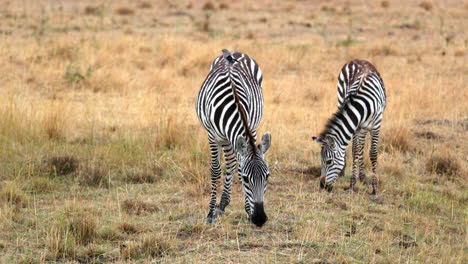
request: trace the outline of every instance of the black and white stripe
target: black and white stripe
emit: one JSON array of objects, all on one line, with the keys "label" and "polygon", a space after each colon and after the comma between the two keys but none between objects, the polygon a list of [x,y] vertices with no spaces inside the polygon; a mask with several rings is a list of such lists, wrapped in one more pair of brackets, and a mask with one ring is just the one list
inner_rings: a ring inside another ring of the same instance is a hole
[{"label": "black and white stripe", "polygon": [[[223,50],[223,54],[213,61],[210,71],[199,92],[196,105],[197,116],[208,133],[211,155],[211,197],[207,222],[211,223],[215,221],[217,215],[222,215],[230,200],[232,179],[237,163],[239,164],[238,171],[245,198],[245,209],[253,223],[259,226],[263,225],[267,219],[263,206],[264,197],[269,170],[263,156],[267,151],[271,142],[271,137],[268,132],[263,136],[260,144],[256,147],[256,130],[261,120],[263,112],[262,78],[262,71],[256,62],[246,54]],[[216,205],[217,193],[217,186],[221,177],[220,152],[223,148],[226,165],[226,173],[224,183],[224,188],[219,205]]]},{"label": "black and white stripe", "polygon": [[325,129],[318,138],[312,137],[315,141],[321,144],[321,160],[322,168],[320,186],[330,191],[332,190],[332,184],[340,173],[344,170],[345,162],[345,154],[346,148],[350,141],[353,140],[353,172],[349,190],[352,191],[358,177],[364,182],[365,176],[363,157],[363,150],[367,131],[371,134],[370,158],[372,165],[372,194],[376,195],[376,190],[378,181],[377,174],[377,148],[382,118],[386,103],[386,95],[384,85],[379,73],[373,65],[367,61],[361,60],[353,60],[344,65],[338,78],[338,110],[328,122]]}]

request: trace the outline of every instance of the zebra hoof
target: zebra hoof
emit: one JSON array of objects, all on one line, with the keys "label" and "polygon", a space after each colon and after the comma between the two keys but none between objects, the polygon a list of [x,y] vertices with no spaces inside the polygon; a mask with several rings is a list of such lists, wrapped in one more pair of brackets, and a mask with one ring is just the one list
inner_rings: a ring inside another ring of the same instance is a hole
[{"label": "zebra hoof", "polygon": [[217,216],[217,211],[215,210],[214,212],[210,212],[207,217],[206,222],[207,224],[211,224],[215,223]]},{"label": "zebra hoof", "polygon": [[214,224],[216,221],[216,217],[208,217],[206,220],[206,224]]},{"label": "zebra hoof", "polygon": [[214,213],[218,216],[223,216],[224,214],[224,210],[222,210],[218,207],[217,209],[216,207],[216,212]]},{"label": "zebra hoof", "polygon": [[354,194],[354,190],[352,188],[348,188],[345,192],[348,194]]}]

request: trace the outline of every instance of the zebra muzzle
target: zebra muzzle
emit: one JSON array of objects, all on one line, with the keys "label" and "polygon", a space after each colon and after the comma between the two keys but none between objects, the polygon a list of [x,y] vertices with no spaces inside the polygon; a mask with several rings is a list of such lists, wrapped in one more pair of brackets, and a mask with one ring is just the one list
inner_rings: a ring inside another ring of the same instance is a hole
[{"label": "zebra muzzle", "polygon": [[325,177],[321,177],[320,180],[320,187],[321,189],[325,189],[326,191],[331,192],[333,189],[333,184],[326,184]]},{"label": "zebra muzzle", "polygon": [[254,205],[254,209],[253,213],[251,217],[251,222],[257,226],[258,227],[260,227],[264,225],[264,224],[268,219],[267,215],[265,214],[264,207],[264,203],[262,202],[255,202]]}]

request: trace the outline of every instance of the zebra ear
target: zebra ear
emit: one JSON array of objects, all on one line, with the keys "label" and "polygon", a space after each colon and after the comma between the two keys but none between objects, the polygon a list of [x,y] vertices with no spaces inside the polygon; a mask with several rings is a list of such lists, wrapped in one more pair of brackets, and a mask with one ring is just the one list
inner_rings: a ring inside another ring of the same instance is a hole
[{"label": "zebra ear", "polygon": [[322,145],[323,143],[322,139],[314,136],[312,136],[312,140]]},{"label": "zebra ear", "polygon": [[241,135],[239,135],[237,139],[236,146],[236,148],[237,152],[243,156],[246,156],[248,153],[249,149],[248,149],[250,145],[248,143],[245,137]]},{"label": "zebra ear", "polygon": [[262,137],[261,142],[258,147],[260,151],[264,154],[269,150],[271,143],[271,134],[268,132],[266,132]]}]

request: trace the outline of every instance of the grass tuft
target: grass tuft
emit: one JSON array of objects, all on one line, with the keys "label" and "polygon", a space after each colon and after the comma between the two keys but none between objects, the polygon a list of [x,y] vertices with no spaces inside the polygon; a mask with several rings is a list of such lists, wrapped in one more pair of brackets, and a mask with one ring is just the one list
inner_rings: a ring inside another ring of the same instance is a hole
[{"label": "grass tuft", "polygon": [[451,176],[458,176],[462,175],[462,168],[461,163],[459,159],[449,154],[442,155],[440,154],[436,154],[428,158],[426,162],[426,170],[431,173],[442,175]]},{"label": "grass tuft", "polygon": [[105,227],[98,232],[98,237],[101,239],[109,241],[120,241],[124,239],[124,237],[119,231],[114,229],[114,228],[109,227]]},{"label": "grass tuft", "polygon": [[49,178],[45,177],[33,177],[28,183],[28,190],[34,193],[48,193],[57,189],[57,185],[54,181]]},{"label": "grass tuft", "polygon": [[13,205],[18,208],[23,208],[27,206],[28,202],[28,198],[25,193],[21,190],[20,186],[14,181],[4,181],[0,186],[0,201],[3,201]]},{"label": "grass tuft", "polygon": [[403,126],[395,126],[387,129],[385,127],[383,133],[381,137],[381,140],[384,150],[388,152],[392,152],[399,151],[404,153],[416,150],[412,143],[413,139],[409,129]]},{"label": "grass tuft", "polygon": [[133,234],[141,232],[141,228],[132,223],[127,222],[123,222],[119,225],[118,229],[124,233],[129,234]]},{"label": "grass tuft", "polygon": [[97,236],[97,224],[92,214],[87,214],[77,208],[77,204],[73,204],[66,209],[64,215],[57,217],[56,221],[53,222],[46,236],[47,260],[74,259],[76,256],[79,246],[86,245],[94,241]]},{"label": "grass tuft", "polygon": [[419,7],[420,7],[427,11],[431,11],[433,7],[433,4],[430,2],[426,1],[422,1],[419,5]]},{"label": "grass tuft", "polygon": [[202,8],[204,10],[215,10],[216,8],[215,4],[213,2],[209,1],[208,1],[206,2],[205,2]]},{"label": "grass tuft", "polygon": [[82,214],[75,216],[71,217],[68,221],[68,230],[72,234],[74,238],[76,243],[81,245],[85,245],[93,241],[96,236],[97,232],[97,227],[96,222],[93,217],[89,214]]},{"label": "grass tuft", "polygon": [[125,212],[129,214],[142,215],[153,213],[159,211],[159,209],[157,205],[135,199],[127,199],[122,202],[121,206]]},{"label": "grass tuft", "polygon": [[154,6],[149,2],[141,2],[138,6],[138,8],[145,9],[150,9]]},{"label": "grass tuft", "polygon": [[154,174],[154,172],[144,170],[136,168],[132,168],[134,169],[129,169],[125,172],[126,176],[126,181],[130,183],[138,184],[151,183],[155,183],[158,179],[157,175]]},{"label": "grass tuft", "polygon": [[74,172],[78,169],[79,165],[79,162],[75,157],[71,156],[63,155],[65,156],[56,156],[52,157],[49,159],[44,161],[44,170],[50,174],[52,175],[63,176]]},{"label": "grass tuft", "polygon": [[124,16],[128,16],[133,15],[135,14],[135,10],[129,7],[120,7],[115,10],[115,12],[116,14]]},{"label": "grass tuft", "polygon": [[206,225],[202,224],[194,224],[196,225],[188,224],[184,224],[179,230],[177,234],[177,237],[182,239],[186,239],[193,238],[197,236],[199,236],[204,232],[206,231],[207,227]]},{"label": "grass tuft", "polygon": [[93,161],[92,163],[80,168],[78,176],[78,180],[80,184],[84,186],[101,187],[101,186],[106,188],[110,187],[110,181],[108,177],[110,171],[104,166]]},{"label": "grass tuft", "polygon": [[174,249],[173,245],[168,241],[167,237],[160,235],[151,234],[153,235],[145,235],[141,240],[137,241],[133,241],[126,244],[122,246],[121,255],[122,259],[137,259],[147,257],[158,258],[172,253]]}]

